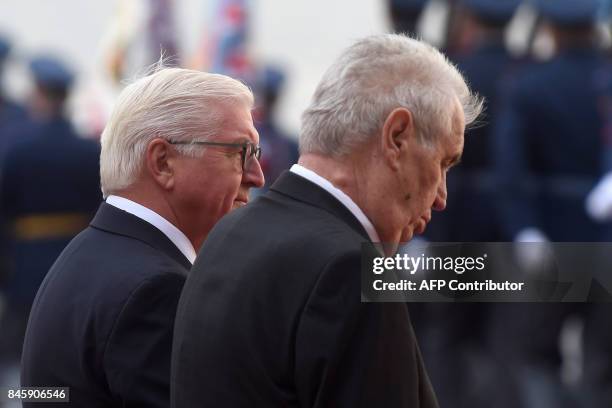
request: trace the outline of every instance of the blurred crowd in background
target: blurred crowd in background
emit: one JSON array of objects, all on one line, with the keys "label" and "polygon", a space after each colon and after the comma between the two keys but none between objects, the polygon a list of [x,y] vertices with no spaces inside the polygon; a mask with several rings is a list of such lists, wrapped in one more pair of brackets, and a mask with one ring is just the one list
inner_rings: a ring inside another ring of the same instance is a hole
[{"label": "blurred crowd in background", "polygon": [[[545,259],[547,242],[598,242],[610,239],[610,186],[605,178],[610,169],[612,73],[610,57],[609,3],[591,0],[464,0],[447,3],[448,22],[443,48],[479,94],[486,98],[486,112],[479,126],[467,131],[462,163],[449,173],[447,211],[435,215],[426,236],[428,240],[444,242],[534,242],[532,246],[520,244],[519,262],[534,267]],[[612,306],[601,303],[569,304],[431,304],[413,305],[412,314],[426,364],[443,407],[612,407]],[[429,1],[392,1],[397,29],[417,30]]]},{"label": "blurred crowd in background", "polygon": [[[463,162],[449,173],[447,211],[435,214],[424,239],[440,242],[532,242],[540,244],[520,258],[536,266],[546,255],[536,249],[549,242],[607,242],[612,235],[612,155],[612,69],[611,0],[386,0],[390,31],[414,34],[439,47],[456,63],[474,89],[486,99],[486,112],[476,127],[467,131]],[[98,169],[99,146],[97,140],[104,124],[96,114],[88,126],[77,131],[65,109],[78,73],[62,55],[29,55],[18,62],[28,67],[32,85],[26,99],[13,101],[0,89],[0,361],[0,385],[17,385],[21,345],[31,304],[44,275],[70,239],[87,225],[101,200]],[[612,307],[604,303],[577,304],[411,304],[413,322],[441,407],[562,407],[612,407]],[[252,58],[248,45],[250,2],[235,0],[217,1],[218,14],[200,61],[185,62],[177,52],[171,0],[144,0],[148,13],[139,26],[147,35],[139,48],[117,46],[107,59],[109,72],[117,84],[165,56],[165,64],[195,67],[240,78],[255,91],[258,106],[253,115],[261,139],[263,168],[268,186],[298,158],[296,136],[285,133],[275,120],[275,110],[286,83],[291,80],[283,69]],[[20,44],[7,34],[0,38],[0,68],[11,61]],[[118,45],[126,33],[117,32]]]}]

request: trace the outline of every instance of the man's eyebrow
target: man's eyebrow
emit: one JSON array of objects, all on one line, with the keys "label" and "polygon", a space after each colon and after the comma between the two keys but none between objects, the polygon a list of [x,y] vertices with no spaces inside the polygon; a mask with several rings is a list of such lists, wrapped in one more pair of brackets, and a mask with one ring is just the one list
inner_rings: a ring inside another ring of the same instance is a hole
[{"label": "man's eyebrow", "polygon": [[250,130],[242,132],[241,131],[241,135],[236,139],[239,139],[239,142],[253,142],[256,138],[257,133]]},{"label": "man's eyebrow", "polygon": [[234,139],[233,137],[229,143],[244,143],[253,142],[251,138],[250,140],[250,137],[243,134],[238,136],[237,135]]}]

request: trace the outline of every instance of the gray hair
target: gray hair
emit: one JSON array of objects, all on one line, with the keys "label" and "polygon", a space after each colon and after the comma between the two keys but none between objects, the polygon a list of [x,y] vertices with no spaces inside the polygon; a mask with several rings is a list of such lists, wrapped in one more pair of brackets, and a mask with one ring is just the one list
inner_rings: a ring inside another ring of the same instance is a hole
[{"label": "gray hair", "polygon": [[300,153],[314,152],[335,156],[347,155],[353,148],[365,142],[379,132],[392,109],[403,107],[409,109],[413,115],[417,135],[425,144],[431,144],[440,131],[450,128],[455,110],[455,97],[460,103],[464,111],[466,125],[473,123],[483,110],[483,101],[471,91],[456,67],[449,62],[445,56],[432,46],[403,35],[387,34],[368,37],[357,42],[346,50],[325,73],[314,94],[310,105],[303,114],[300,141]]},{"label": "gray hair", "polygon": [[[253,95],[247,86],[227,76],[179,68],[158,68],[155,72],[132,83],[123,90],[116,101],[113,111],[101,137],[100,171],[102,192],[104,197],[130,186],[136,179],[142,167],[147,146],[155,137],[174,141],[206,140],[218,132],[221,123],[223,106],[239,103],[252,109],[254,101]],[[196,145],[182,145],[177,147],[182,154],[195,156],[198,151]]]}]

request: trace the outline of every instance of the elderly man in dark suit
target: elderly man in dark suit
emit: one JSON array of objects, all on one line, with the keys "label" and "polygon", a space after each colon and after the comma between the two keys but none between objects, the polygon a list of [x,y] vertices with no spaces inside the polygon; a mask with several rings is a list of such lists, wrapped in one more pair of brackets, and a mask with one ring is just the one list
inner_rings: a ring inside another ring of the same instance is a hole
[{"label": "elderly man in dark suit", "polygon": [[174,68],[163,69],[128,86],[121,94],[101,139],[100,167],[102,191],[105,198],[91,224],[69,244],[48,273],[40,288],[31,311],[22,357],[22,386],[70,386],[70,403],[82,407],[167,407],[169,403],[170,356],[175,312],[181,289],[196,254],[211,228],[224,214],[248,201],[249,188],[263,186],[263,175],[258,163],[259,140],[250,115],[254,98],[246,86],[226,76]]},{"label": "elderly man in dark suit", "polygon": [[481,103],[470,91],[459,72],[433,47],[401,35],[381,35],[363,39],[346,50],[324,75],[302,120],[299,163],[282,175],[269,191],[245,208],[231,214],[214,228],[197,259],[178,306],[172,362],[172,401],[174,407],[437,407],[436,398],[429,381],[404,303],[360,303],[361,244],[368,241],[391,243],[403,242],[424,231],[433,210],[444,210],[446,198],[446,172],[461,157],[465,124],[472,122],[481,110]]}]

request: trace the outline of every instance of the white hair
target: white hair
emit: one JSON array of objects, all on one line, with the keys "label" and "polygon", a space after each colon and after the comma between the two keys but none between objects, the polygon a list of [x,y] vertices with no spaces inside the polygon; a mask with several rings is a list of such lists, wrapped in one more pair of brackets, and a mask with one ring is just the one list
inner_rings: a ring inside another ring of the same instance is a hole
[{"label": "white hair", "polygon": [[325,73],[314,94],[309,107],[303,112],[300,139],[300,153],[314,152],[335,156],[347,155],[352,149],[379,133],[389,113],[396,108],[404,107],[411,111],[418,137],[425,143],[430,144],[440,132],[451,127],[457,99],[462,106],[466,125],[473,123],[483,110],[483,100],[472,93],[459,71],[434,47],[403,35],[386,34],[367,37],[357,42],[346,50]]},{"label": "white hair", "polygon": [[[253,95],[249,88],[240,82],[227,76],[179,68],[158,68],[155,72],[132,83],[123,90],[117,100],[110,118],[101,136],[101,145],[100,168],[102,193],[104,197],[130,186],[136,179],[142,167],[147,146],[155,138],[162,138],[171,141],[205,140],[215,135],[221,124],[223,108],[238,103],[252,109],[254,101]],[[179,145],[178,149],[183,154],[195,156],[197,145]]]}]

